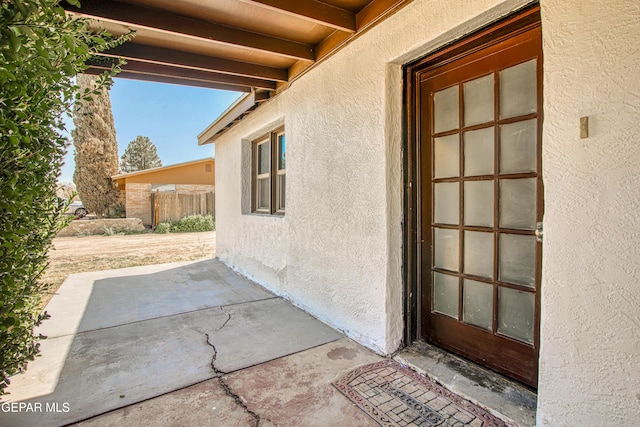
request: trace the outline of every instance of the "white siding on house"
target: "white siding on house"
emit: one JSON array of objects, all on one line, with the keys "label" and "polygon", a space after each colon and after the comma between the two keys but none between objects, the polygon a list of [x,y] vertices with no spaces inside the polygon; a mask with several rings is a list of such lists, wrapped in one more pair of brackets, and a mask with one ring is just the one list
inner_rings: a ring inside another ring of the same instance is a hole
[{"label": "white siding on house", "polygon": [[[217,253],[220,259],[379,353],[396,351],[402,339],[402,85],[401,66],[528,3],[522,0],[417,0],[367,33],[292,84],[290,88],[259,108],[216,141],[217,197]],[[640,114],[640,3],[635,0],[542,0],[545,114],[543,141],[546,215],[543,262],[541,342],[538,425],[633,425],[638,420],[640,400],[640,227],[640,138],[637,131]],[[250,141],[284,123],[287,137],[287,209],[285,217],[250,214]],[[590,116],[590,139],[579,139],[579,117]]]}]

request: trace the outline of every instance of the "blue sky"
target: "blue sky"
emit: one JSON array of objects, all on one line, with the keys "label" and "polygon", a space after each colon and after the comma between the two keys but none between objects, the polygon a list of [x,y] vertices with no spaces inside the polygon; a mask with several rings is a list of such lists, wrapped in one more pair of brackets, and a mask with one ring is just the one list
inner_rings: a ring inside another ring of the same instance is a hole
[{"label": "blue sky", "polygon": [[[175,85],[120,79],[116,78],[110,94],[115,123],[119,152],[120,157],[129,143],[139,135],[149,137],[156,147],[163,165],[167,165],[214,156],[214,146],[210,144],[199,147],[197,143],[197,136],[241,95],[240,93]],[[58,182],[72,182],[75,165],[73,158],[73,146],[70,146]],[[68,131],[73,128],[72,120],[68,119]]]}]

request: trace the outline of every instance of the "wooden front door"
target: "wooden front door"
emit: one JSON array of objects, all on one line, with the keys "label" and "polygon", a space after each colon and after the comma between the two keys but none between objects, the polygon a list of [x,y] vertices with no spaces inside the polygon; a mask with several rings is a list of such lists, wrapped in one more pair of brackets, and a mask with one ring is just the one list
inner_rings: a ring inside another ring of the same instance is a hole
[{"label": "wooden front door", "polygon": [[419,283],[421,294],[421,336],[428,341],[478,362],[534,387],[537,383],[539,328],[539,296],[541,265],[540,229],[543,212],[543,189],[541,171],[542,81],[541,34],[537,9],[527,11],[526,20],[520,16],[486,31],[481,35],[449,48],[450,55],[436,56],[416,66],[414,71],[416,152],[418,190],[417,197],[419,249]]}]

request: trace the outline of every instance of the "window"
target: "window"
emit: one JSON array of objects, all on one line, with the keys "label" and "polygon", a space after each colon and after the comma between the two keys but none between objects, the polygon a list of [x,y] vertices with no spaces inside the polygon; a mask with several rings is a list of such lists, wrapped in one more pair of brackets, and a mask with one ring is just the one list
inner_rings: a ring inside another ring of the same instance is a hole
[{"label": "window", "polygon": [[252,190],[253,212],[272,214],[284,214],[286,195],[285,189],[286,185],[286,142],[284,129],[280,128],[253,142],[253,181]]}]

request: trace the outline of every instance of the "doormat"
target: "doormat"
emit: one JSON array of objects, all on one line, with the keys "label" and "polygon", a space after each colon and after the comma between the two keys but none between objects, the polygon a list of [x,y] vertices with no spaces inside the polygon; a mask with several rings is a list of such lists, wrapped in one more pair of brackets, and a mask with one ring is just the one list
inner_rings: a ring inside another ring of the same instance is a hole
[{"label": "doormat", "polygon": [[516,424],[507,423],[467,400],[392,360],[385,360],[376,363],[360,367],[348,373],[333,383],[336,388],[382,426],[419,426],[423,427],[438,426],[461,427],[516,427]]}]

